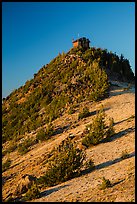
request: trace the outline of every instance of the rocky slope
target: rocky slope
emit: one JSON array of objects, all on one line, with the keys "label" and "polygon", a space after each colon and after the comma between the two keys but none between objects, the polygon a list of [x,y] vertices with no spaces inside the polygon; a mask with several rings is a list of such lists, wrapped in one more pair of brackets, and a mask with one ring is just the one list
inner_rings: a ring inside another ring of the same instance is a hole
[{"label": "rocky slope", "polygon": [[[66,113],[53,121],[53,125],[58,130],[58,134],[55,135],[48,140],[36,144],[31,147],[30,151],[23,155],[20,155],[17,150],[11,152],[3,157],[3,163],[7,158],[11,159],[11,167],[2,173],[3,181],[2,192],[3,200],[7,200],[9,196],[13,196],[18,184],[25,173],[37,177],[44,174],[45,168],[44,162],[48,153],[64,139],[73,133],[78,144],[81,140],[81,135],[86,125],[90,123],[97,110],[103,105],[105,109],[105,113],[109,116],[114,118],[114,123],[115,133],[108,142],[101,143],[86,149],[87,157],[93,159],[95,166],[94,171],[85,172],[84,174],[79,177],[72,179],[55,186],[46,188],[41,188],[41,197],[31,201],[50,202],[69,201],[73,202],[80,201],[95,202],[99,201],[116,202],[131,202],[135,201],[135,91],[134,86],[128,87],[127,83],[112,82],[112,84],[110,91],[110,96],[103,100],[96,102],[86,101],[79,103],[79,105],[76,109],[75,113],[71,114]],[[86,105],[92,114],[88,117],[78,121],[78,116],[80,109]],[[111,187],[101,190],[100,185],[103,177],[110,180],[111,184]],[[2,147],[6,149],[9,144],[7,141]],[[33,137],[36,135],[36,131],[29,133]],[[122,155],[126,155],[126,159],[122,159]]]},{"label": "rocky slope", "polygon": [[[107,199],[109,201],[134,201],[134,152],[135,106],[134,79],[134,75],[130,67],[129,61],[122,56],[118,57],[117,55],[102,49],[92,47],[86,50],[79,48],[73,48],[65,54],[65,53],[60,54],[48,64],[43,66],[34,77],[33,79],[27,81],[25,85],[15,90],[5,99],[3,99],[2,110],[2,193],[3,201],[23,201],[26,191],[37,181],[39,177],[44,175],[47,169],[46,163],[53,152],[54,148],[61,144],[62,141],[69,137],[73,138],[78,148],[85,151],[88,159],[93,159],[95,166],[94,171],[84,170],[80,176],[72,179],[53,187],[47,188],[40,186],[40,198],[34,201],[103,201]],[[86,148],[81,144],[86,126],[92,122],[98,110],[102,107],[103,104],[106,115],[114,119],[115,134],[107,141],[101,142],[100,144]],[[101,190],[99,186],[103,177],[110,180],[111,187]],[[85,106],[89,111],[88,117],[79,120],[79,115]]]},{"label": "rocky slope", "polygon": [[[116,135],[112,137],[111,141],[106,143],[100,144],[89,149],[87,152],[89,158],[93,158],[96,167],[94,171],[86,174],[82,176],[63,183],[63,184],[47,189],[43,190],[42,198],[35,200],[36,201],[58,202],[59,201],[64,202],[68,201],[77,202],[77,201],[82,202],[84,201],[89,202],[105,202],[135,202],[135,122],[133,117],[135,113],[135,104],[134,87],[131,91],[123,91],[122,86],[120,89],[112,90],[109,99],[105,99],[101,104],[105,105],[107,115],[114,117],[115,125]],[[102,190],[100,190],[99,186],[102,182],[103,177],[109,179],[112,184],[112,187]],[[125,159],[121,159],[123,152],[127,152],[129,156]],[[91,118],[84,120],[84,124],[88,123]],[[79,131],[82,129],[82,124],[76,129]],[[97,109],[100,104],[96,106]],[[91,109],[92,111],[95,109]]]}]

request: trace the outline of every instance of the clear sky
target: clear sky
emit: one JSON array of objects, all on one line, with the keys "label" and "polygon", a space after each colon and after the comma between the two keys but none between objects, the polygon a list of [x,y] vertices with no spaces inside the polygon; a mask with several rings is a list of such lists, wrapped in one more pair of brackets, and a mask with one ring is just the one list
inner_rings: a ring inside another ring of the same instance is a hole
[{"label": "clear sky", "polygon": [[43,65],[48,63],[60,53],[64,52],[68,52],[71,47],[72,49],[72,38],[76,39],[79,37],[87,37],[91,41],[90,46],[99,47],[114,52],[119,55],[123,54],[125,58],[129,60],[133,72],[135,73],[135,2],[2,2],[2,97],[6,97],[8,95],[14,90],[25,84],[26,81],[32,79],[34,74],[38,72]]}]

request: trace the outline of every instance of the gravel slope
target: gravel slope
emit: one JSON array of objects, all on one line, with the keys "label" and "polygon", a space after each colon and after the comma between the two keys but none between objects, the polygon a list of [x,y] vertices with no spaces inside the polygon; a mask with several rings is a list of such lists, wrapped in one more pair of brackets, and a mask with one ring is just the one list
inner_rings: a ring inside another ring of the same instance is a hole
[{"label": "gravel slope", "polygon": [[[31,200],[34,202],[60,202],[69,201],[73,202],[80,201],[95,202],[99,201],[118,202],[128,202],[135,201],[135,117],[129,118],[135,115],[135,91],[134,87],[128,90],[124,90],[125,84],[119,83],[120,87],[114,86],[111,91],[110,97],[93,105],[91,103],[87,103],[91,113],[98,109],[102,104],[105,108],[106,115],[114,118],[116,134],[113,136],[109,142],[99,144],[86,150],[88,158],[92,158],[95,164],[95,170],[56,186],[44,189],[41,190],[42,195],[40,199]],[[13,161],[12,164],[12,168],[3,173],[3,177],[11,176],[11,178],[6,181],[3,186],[3,198],[7,197],[8,194],[14,191],[21,176],[27,173],[34,175],[38,177],[43,174],[45,166],[41,165],[45,155],[55,146],[60,143],[63,139],[67,137],[69,133],[73,133],[78,138],[84,129],[86,124],[90,123],[93,116],[84,119],[74,126],[74,121],[76,121],[78,113],[77,112],[71,116],[65,115],[60,119],[56,119],[55,124],[57,127],[66,126],[71,124],[71,128],[66,128],[64,132],[56,135],[55,137],[47,142],[37,144],[33,149],[24,156],[20,156],[15,152],[11,153],[10,156]],[[103,177],[110,180],[112,187],[102,190],[99,187]],[[121,157],[123,151],[127,151],[128,155],[127,159],[122,160]]]}]

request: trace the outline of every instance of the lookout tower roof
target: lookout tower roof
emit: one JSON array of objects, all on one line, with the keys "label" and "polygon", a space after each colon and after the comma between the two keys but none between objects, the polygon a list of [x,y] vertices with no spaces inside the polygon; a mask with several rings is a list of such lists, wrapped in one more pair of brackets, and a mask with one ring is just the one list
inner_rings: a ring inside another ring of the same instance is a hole
[{"label": "lookout tower roof", "polygon": [[80,46],[84,48],[89,48],[89,46],[90,40],[84,37],[80,38],[77,39],[72,41],[73,45],[73,47],[79,47]]}]

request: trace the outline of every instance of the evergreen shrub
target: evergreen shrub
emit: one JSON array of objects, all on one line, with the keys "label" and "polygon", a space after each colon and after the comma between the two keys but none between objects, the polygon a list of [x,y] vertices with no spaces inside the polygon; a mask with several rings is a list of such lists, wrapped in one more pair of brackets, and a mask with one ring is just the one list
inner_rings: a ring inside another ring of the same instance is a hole
[{"label": "evergreen shrub", "polygon": [[40,177],[39,179],[39,183],[43,184],[43,182],[45,186],[52,186],[70,179],[80,174],[81,169],[83,165],[83,162],[85,157],[85,153],[84,151],[77,148],[75,147],[77,146],[73,143],[72,142],[70,138],[65,139],[67,140],[62,141],[62,142],[57,148],[54,152],[53,156],[49,159],[48,166],[45,175]]}]

